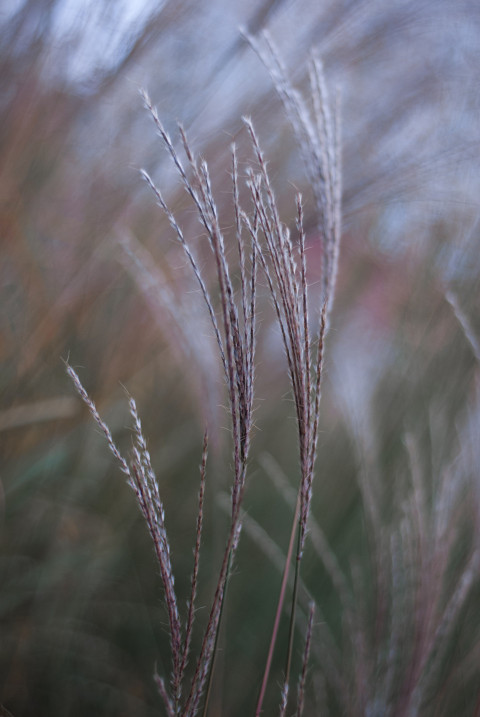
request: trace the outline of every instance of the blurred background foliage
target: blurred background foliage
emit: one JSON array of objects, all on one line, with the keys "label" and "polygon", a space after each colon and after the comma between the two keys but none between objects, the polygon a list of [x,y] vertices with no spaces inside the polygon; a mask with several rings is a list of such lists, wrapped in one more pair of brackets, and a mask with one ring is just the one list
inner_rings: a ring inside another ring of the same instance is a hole
[{"label": "blurred background foliage", "polygon": [[[436,492],[447,478],[460,485],[454,520],[461,536],[452,556],[451,577],[478,540],[478,429],[479,253],[478,249],[480,8],[474,0],[342,0],[248,0],[242,3],[132,0],[12,0],[0,9],[0,219],[2,251],[0,270],[0,390],[0,702],[16,717],[163,714],[152,677],[155,662],[161,674],[170,672],[161,588],[149,538],[132,495],[67,380],[61,359],[69,356],[119,443],[128,451],[130,431],[123,385],[137,399],[163,494],[180,602],[187,600],[203,425],[208,421],[213,439],[209,469],[200,604],[208,605],[224,538],[222,496],[229,488],[229,444],[221,374],[192,278],[167,223],[138,175],[141,166],[154,176],[191,237],[202,236],[138,95],[139,87],[147,88],[169,130],[181,119],[196,149],[208,159],[226,228],[232,222],[231,197],[225,190],[231,139],[246,147],[240,116],[251,115],[263,144],[285,221],[294,227],[294,186],[305,192],[307,229],[314,226],[313,207],[296,147],[267,73],[239,33],[240,25],[255,34],[267,26],[295,83],[305,88],[308,53],[315,47],[324,61],[329,86],[340,88],[343,138],[344,222],[338,292],[328,348],[314,513],[344,568],[359,565],[364,577],[358,604],[369,606],[372,549],[369,536],[368,496],[373,493],[381,529],[395,521],[410,487],[412,467],[405,441],[411,436],[433,515]],[[298,477],[293,411],[280,341],[268,303],[261,296],[256,431],[246,503],[248,521],[231,587],[211,714],[250,715],[261,678],[280,578],[274,555],[286,550],[292,510],[278,485],[280,475],[293,488]],[[478,580],[474,581],[445,660],[454,666],[440,705],[434,701],[421,714],[478,714]],[[322,564],[309,548],[303,578],[342,645],[340,604]],[[307,714],[316,714],[322,702],[322,683],[312,676]],[[312,301],[318,274],[314,232],[309,232]],[[278,703],[279,657],[266,714]],[[148,277],[134,263],[140,252],[147,252]],[[326,687],[326,700],[332,714],[343,711]],[[345,651],[345,670],[355,682],[355,667]],[[376,619],[365,615],[366,635]],[[362,713],[352,702],[350,714]]]}]

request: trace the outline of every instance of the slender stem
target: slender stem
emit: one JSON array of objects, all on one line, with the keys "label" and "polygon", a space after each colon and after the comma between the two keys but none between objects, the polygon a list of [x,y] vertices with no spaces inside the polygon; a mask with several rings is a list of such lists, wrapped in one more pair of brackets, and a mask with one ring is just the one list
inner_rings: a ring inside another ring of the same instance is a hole
[{"label": "slender stem", "polygon": [[293,588],[291,612],[290,617],[289,634],[287,652],[285,671],[285,683],[288,687],[289,682],[292,658],[295,627],[296,610],[298,599],[298,592],[300,568],[302,553],[301,547],[302,539],[302,531],[300,522],[298,526],[297,553],[295,563],[294,584]]},{"label": "slender stem", "polygon": [[291,560],[293,553],[295,537],[295,532],[299,521],[300,509],[300,502],[301,498],[299,493],[296,506],[289,543],[278,603],[269,648],[264,675],[256,708],[255,717],[259,717],[261,713],[273,657],[274,650],[277,638],[280,619],[283,607],[288,579]]},{"label": "slender stem", "polygon": [[230,550],[229,554],[225,581],[225,585],[221,602],[217,629],[214,642],[213,653],[211,661],[207,680],[206,693],[204,704],[202,712],[202,717],[206,717],[208,712],[208,706],[211,694],[212,680],[215,667],[220,630],[227,591],[229,580],[231,567],[232,551]]}]

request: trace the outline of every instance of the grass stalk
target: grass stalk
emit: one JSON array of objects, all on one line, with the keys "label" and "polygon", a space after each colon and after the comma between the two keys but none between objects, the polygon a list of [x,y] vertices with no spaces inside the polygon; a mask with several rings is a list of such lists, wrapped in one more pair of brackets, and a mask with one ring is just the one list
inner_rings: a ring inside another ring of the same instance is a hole
[{"label": "grass stalk", "polygon": [[295,536],[298,529],[300,510],[300,495],[298,495],[296,507],[290,535],[288,550],[286,555],[284,569],[276,611],[274,621],[266,662],[264,673],[255,712],[255,717],[260,717],[262,710],[271,668],[282,613],[285,599],[292,558],[294,552]]}]

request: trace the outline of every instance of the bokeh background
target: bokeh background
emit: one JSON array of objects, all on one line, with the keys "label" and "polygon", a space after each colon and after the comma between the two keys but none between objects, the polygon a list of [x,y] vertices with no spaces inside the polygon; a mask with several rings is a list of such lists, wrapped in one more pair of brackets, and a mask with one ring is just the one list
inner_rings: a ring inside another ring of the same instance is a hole
[{"label": "bokeh background", "polygon": [[[240,116],[250,115],[263,145],[284,219],[293,229],[295,188],[304,191],[313,302],[318,272],[313,204],[294,139],[267,71],[238,31],[242,27],[254,35],[267,27],[295,84],[308,93],[307,62],[312,48],[321,53],[330,90],[340,94],[343,143],[343,231],[337,296],[328,346],[314,513],[342,566],[366,566],[362,582],[368,605],[370,550],[364,497],[373,492],[384,525],[390,525],[411,483],[411,445],[434,512],[438,481],[456,481],[455,524],[468,531],[453,558],[451,577],[477,539],[479,299],[480,6],[473,0],[343,0],[246,0],[242,2],[175,0],[10,0],[0,8],[0,361],[0,703],[16,717],[164,714],[152,678],[154,667],[169,675],[169,655],[161,587],[148,535],[131,493],[65,374],[62,358],[71,360],[122,448],[128,452],[131,436],[124,386],[137,399],[164,499],[180,603],[187,601],[203,430],[207,422],[212,436],[199,605],[208,605],[225,536],[225,498],[229,489],[229,438],[221,371],[195,285],[172,233],[138,171],[149,170],[201,252],[201,231],[137,91],[146,87],[171,133],[181,119],[196,151],[207,157],[227,233],[232,220],[228,148],[234,139],[242,152],[247,144]],[[211,715],[251,715],[259,687],[280,579],[276,556],[286,549],[292,510],[279,483],[295,487],[298,476],[294,415],[280,340],[266,296],[260,297],[256,428],[246,503],[248,519],[230,591]],[[460,615],[448,661],[460,667],[436,714],[478,714],[478,650],[477,579]],[[305,557],[304,579],[341,645],[339,601],[319,558],[311,550]],[[279,656],[265,713],[275,714],[282,663]],[[317,714],[321,690],[312,676],[306,713]],[[337,703],[326,694],[331,714],[342,713]],[[345,652],[345,672],[356,670]],[[208,610],[198,610],[199,627]],[[141,256],[149,272],[134,261]]]}]

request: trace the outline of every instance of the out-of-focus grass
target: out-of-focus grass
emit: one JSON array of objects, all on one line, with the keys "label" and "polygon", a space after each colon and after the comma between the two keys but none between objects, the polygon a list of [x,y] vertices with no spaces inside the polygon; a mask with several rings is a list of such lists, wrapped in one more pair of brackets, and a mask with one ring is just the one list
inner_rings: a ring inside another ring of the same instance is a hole
[{"label": "out-of-focus grass", "polygon": [[[152,313],[120,260],[119,234],[125,229],[149,248],[179,297],[190,289],[184,264],[133,168],[142,164],[168,178],[136,95],[136,82],[147,83],[172,123],[177,113],[195,128],[220,188],[227,169],[223,151],[239,129],[233,114],[251,112],[266,147],[285,217],[290,217],[291,181],[299,179],[298,161],[279,108],[256,61],[236,39],[236,23],[251,20],[260,6],[245,7],[246,16],[226,17],[220,3],[217,8],[232,44],[206,43],[195,25],[198,19],[193,3],[167,4],[141,42],[126,50],[117,67],[81,85],[52,71],[48,61],[56,42],[36,19],[40,10],[47,18],[62,4],[24,2],[24,27],[37,27],[31,34],[2,33],[0,64],[2,68],[0,206],[2,261],[0,272],[1,311],[0,678],[0,701],[15,715],[162,714],[151,676],[155,661],[164,675],[170,669],[161,593],[151,545],[131,493],[116,473],[104,445],[79,404],[50,401],[72,396],[60,359],[70,354],[120,444],[128,449],[130,438],[121,382],[136,396],[161,480],[179,593],[187,596],[202,431],[194,368],[170,347],[169,323]],[[378,622],[374,555],[360,487],[363,475],[378,499],[383,533],[399,523],[413,472],[405,438],[412,435],[431,507],[443,480],[460,486],[454,523],[459,532],[445,592],[454,585],[470,545],[479,545],[475,518],[478,457],[476,445],[478,368],[472,348],[444,293],[449,285],[479,336],[477,235],[478,135],[474,82],[479,51],[478,12],[474,3],[397,4],[388,10],[373,1],[345,7],[285,4],[268,18],[284,46],[288,64],[301,66],[315,33],[328,69],[343,88],[344,119],[345,229],[337,300],[328,352],[314,513],[345,570],[358,563],[366,585],[357,584],[359,612],[365,609],[366,658],[385,646]],[[213,714],[245,714],[252,711],[263,665],[280,576],[262,538],[245,532],[229,596]],[[282,356],[268,306],[263,306],[259,340],[257,427],[246,505],[250,516],[283,553],[291,510],[259,461],[265,451],[272,455],[293,487],[298,479],[297,454]],[[473,714],[478,700],[478,579],[456,624],[433,697],[421,714]],[[215,497],[229,486],[219,457],[213,459],[207,492],[207,519],[199,604],[207,604],[215,574],[224,517]],[[330,579],[309,546],[304,579],[341,647],[342,615]],[[324,681],[313,649],[308,715],[320,711]],[[412,647],[408,586],[395,584],[401,620]],[[347,641],[343,661],[347,684],[354,696],[356,668]],[[332,715],[342,711],[328,685],[326,702]],[[279,699],[273,682],[266,711],[273,714]],[[173,183],[170,197],[182,214],[183,197]],[[400,696],[396,704],[371,714],[402,714]],[[190,215],[183,212],[184,225],[200,232]],[[196,62],[197,86],[187,72]],[[350,714],[359,714],[360,703],[351,703]],[[311,249],[312,283],[317,279]]]}]

